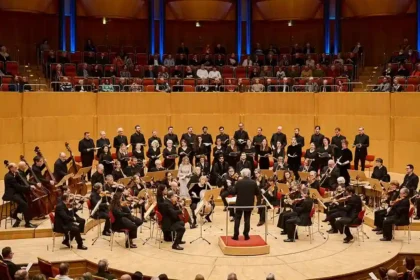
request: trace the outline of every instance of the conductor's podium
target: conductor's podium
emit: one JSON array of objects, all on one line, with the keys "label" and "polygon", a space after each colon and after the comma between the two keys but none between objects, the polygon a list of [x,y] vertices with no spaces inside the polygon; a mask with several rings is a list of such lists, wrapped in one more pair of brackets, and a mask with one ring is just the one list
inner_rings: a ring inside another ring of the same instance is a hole
[{"label": "conductor's podium", "polygon": [[270,250],[270,247],[264,240],[260,235],[250,235],[250,240],[245,240],[243,236],[239,236],[239,240],[233,240],[231,236],[220,236],[218,244],[220,248],[224,255],[241,256],[253,256],[260,255],[269,254]]}]

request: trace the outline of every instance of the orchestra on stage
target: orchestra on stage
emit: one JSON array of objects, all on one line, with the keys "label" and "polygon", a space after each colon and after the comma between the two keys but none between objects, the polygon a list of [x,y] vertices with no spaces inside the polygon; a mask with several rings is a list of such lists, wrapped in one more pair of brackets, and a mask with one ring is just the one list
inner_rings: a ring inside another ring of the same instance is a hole
[{"label": "orchestra on stage", "polygon": [[154,130],[148,141],[137,124],[131,137],[125,136],[123,128],[118,128],[112,143],[104,131],[100,131],[100,138],[94,141],[86,131],[78,146],[79,156],[77,160],[67,142],[64,146],[69,155],[61,151],[51,170],[39,147],[35,148],[33,164],[29,164],[22,155],[17,163],[3,161],[8,171],[4,177],[5,187],[3,201],[12,203],[16,206],[10,216],[15,221],[12,227],[18,227],[23,219],[27,228],[34,228],[32,221],[54,215],[54,231],[64,235],[63,245],[70,247],[72,240],[76,241],[78,249],[86,250],[81,234],[85,231],[85,220],[77,213],[87,202],[90,218],[105,221],[101,236],[111,236],[113,232],[125,231],[127,235],[125,247],[136,248],[134,241],[138,236],[138,228],[148,221],[156,221],[162,229],[164,242],[172,242],[173,250],[183,250],[183,237],[187,227],[192,230],[212,222],[215,209],[215,201],[220,197],[229,220],[234,223],[233,239],[238,240],[241,220],[244,216],[244,240],[249,239],[251,213],[257,206],[259,215],[258,228],[267,223],[269,211],[274,213],[270,219],[278,218],[277,225],[281,230],[280,234],[287,235],[285,242],[294,242],[298,239],[297,226],[309,226],[313,224],[315,212],[325,212],[324,222],[330,225],[329,234],[345,233],[344,244],[354,240],[350,228],[361,224],[368,209],[374,213],[374,231],[382,236],[381,241],[388,241],[392,239],[393,226],[409,225],[411,216],[420,219],[420,200],[417,193],[419,178],[414,172],[414,166],[408,163],[403,183],[392,180],[381,158],[377,158],[370,179],[364,173],[369,144],[369,136],[365,134],[364,128],[360,126],[352,144],[337,127],[331,139],[321,134],[321,126],[316,126],[310,140],[308,149],[304,150],[305,142],[299,128],[295,128],[292,138],[287,137],[280,125],[268,140],[260,126],[253,137],[245,130],[245,125],[240,123],[230,139],[223,126],[219,126],[219,134],[214,137],[208,132],[208,127],[203,125],[201,134],[195,134],[192,126],[178,138],[172,125],[162,140]]}]

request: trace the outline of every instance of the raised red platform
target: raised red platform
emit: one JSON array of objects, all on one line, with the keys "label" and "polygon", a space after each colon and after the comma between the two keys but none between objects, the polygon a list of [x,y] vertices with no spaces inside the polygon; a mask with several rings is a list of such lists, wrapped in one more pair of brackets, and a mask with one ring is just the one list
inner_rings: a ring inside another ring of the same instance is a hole
[{"label": "raised red platform", "polygon": [[243,236],[239,236],[239,240],[233,240],[231,236],[223,236],[219,237],[219,246],[225,255],[236,255],[240,256],[253,255],[259,255],[268,254],[270,251],[270,247],[261,236],[257,235],[251,235],[249,240],[245,240]]}]

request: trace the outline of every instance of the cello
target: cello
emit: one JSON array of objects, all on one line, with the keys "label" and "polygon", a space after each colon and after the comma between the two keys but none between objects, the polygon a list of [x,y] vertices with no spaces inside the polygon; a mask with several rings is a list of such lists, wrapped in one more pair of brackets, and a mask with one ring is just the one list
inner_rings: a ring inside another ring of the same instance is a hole
[{"label": "cello", "polygon": [[40,148],[37,145],[34,150],[37,156],[44,159],[44,163],[46,170],[43,175],[44,179],[48,180],[49,181],[53,181],[54,183],[53,185],[49,184],[49,183],[44,186],[48,189],[49,193],[49,198],[50,202],[52,205],[56,205],[57,201],[57,197],[59,194],[60,190],[56,188],[55,188],[54,184],[58,183],[57,182],[53,174],[51,171],[45,158],[41,152]]},{"label": "cello", "polygon": [[[81,175],[83,176],[80,178],[69,178],[68,183],[69,188],[71,193],[78,193],[82,195],[82,196],[86,195],[87,191],[87,187],[85,183],[85,175]],[[68,142],[65,142],[65,146],[70,155],[72,159],[70,168],[68,169],[68,173],[76,175],[81,167],[81,166],[76,164],[72,151]]]}]

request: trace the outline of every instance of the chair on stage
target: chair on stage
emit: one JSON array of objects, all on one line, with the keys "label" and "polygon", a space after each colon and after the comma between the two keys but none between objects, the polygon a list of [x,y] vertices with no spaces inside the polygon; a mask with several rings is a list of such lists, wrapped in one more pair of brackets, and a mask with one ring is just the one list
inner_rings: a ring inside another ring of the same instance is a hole
[{"label": "chair on stage", "polygon": [[295,238],[298,231],[298,227],[302,227],[307,228],[309,235],[310,243],[312,243],[313,235],[313,226],[314,220],[313,222],[315,211],[315,206],[312,206],[312,208],[309,216],[311,221],[309,225],[302,225],[296,224],[295,232],[293,237],[293,241],[295,241]]},{"label": "chair on stage", "polygon": [[[113,228],[113,225],[115,221],[115,218],[112,212],[113,211],[109,211],[109,215],[111,227],[111,235],[110,240],[111,252],[113,248],[114,238],[114,234],[117,233],[124,233],[125,235],[125,243],[128,243],[129,241],[129,229],[121,229],[117,231],[116,232]],[[128,249],[130,249],[130,246],[128,246]]]},{"label": "chair on stage", "polygon": [[70,251],[72,248],[71,243],[70,232],[66,233],[64,233],[56,232],[54,229],[55,218],[55,214],[54,212],[50,212],[48,215],[50,220],[52,231],[52,240],[53,238],[52,252],[54,252],[55,246],[55,240],[56,234],[67,234],[69,235]]},{"label": "chair on stage", "polygon": [[7,229],[7,222],[9,218],[11,225],[12,227],[13,225],[13,218],[10,217],[11,213],[15,210],[16,206],[12,201],[8,201],[2,200],[2,203],[0,207],[0,228],[4,216],[3,216],[5,212],[5,229]]},{"label": "chair on stage", "polygon": [[92,212],[94,208],[93,209],[92,204],[89,198],[86,202],[89,212],[89,216],[91,219],[96,221],[97,235],[96,237],[91,240],[93,241],[92,245],[94,245],[96,241],[100,238],[101,234],[101,224],[102,220],[100,219],[96,219],[91,216]]},{"label": "chair on stage", "polygon": [[[163,232],[162,227],[162,222],[163,218],[161,213],[155,208],[156,221],[157,226],[156,237],[156,242],[159,242],[159,249],[160,249],[162,241]],[[172,242],[174,239],[174,234],[171,230]]]},{"label": "chair on stage", "polygon": [[0,262],[0,279],[9,280],[13,280],[10,276],[7,264],[1,261]]},{"label": "chair on stage", "polygon": [[360,221],[360,222],[353,224],[343,226],[345,227],[349,227],[349,229],[354,228],[357,230],[357,234],[358,244],[360,247],[360,232],[362,235],[362,240],[364,243],[364,236],[366,236],[369,240],[369,238],[366,234],[363,229],[364,219],[366,213],[366,209],[364,209],[358,213],[358,218]]},{"label": "chair on stage", "polygon": [[367,155],[366,158],[367,163],[365,165],[365,169],[368,169],[369,171],[369,177],[371,173],[371,168],[374,167],[373,161],[374,163],[375,159],[375,156],[373,155]]},{"label": "chair on stage", "polygon": [[410,206],[409,213],[409,220],[408,224],[393,225],[392,235],[392,239],[395,239],[395,231],[399,231],[400,229],[398,228],[403,227],[404,235],[407,233],[408,244],[410,244],[411,236],[411,225],[415,209],[415,207],[414,206]]}]

